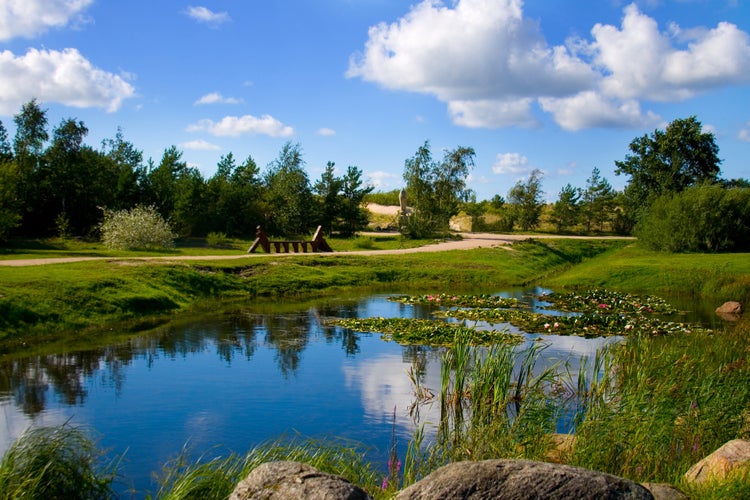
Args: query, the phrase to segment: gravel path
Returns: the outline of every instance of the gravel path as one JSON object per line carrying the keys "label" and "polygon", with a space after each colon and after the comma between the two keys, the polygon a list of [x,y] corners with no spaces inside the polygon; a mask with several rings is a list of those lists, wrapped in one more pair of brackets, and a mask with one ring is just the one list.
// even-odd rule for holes
{"label": "gravel path", "polygon": [[[270,254],[260,253],[229,255],[205,256],[171,256],[149,257],[68,257],[29,259],[0,260],[0,266],[11,267],[58,264],[100,260],[115,261],[176,261],[221,260],[262,258],[272,256],[276,257],[313,255],[318,256],[353,255],[381,255],[464,250],[486,247],[507,246],[513,242],[531,238],[540,239],[559,239],[563,238],[572,239],[626,239],[621,237],[599,237],[548,235],[533,235],[478,233],[461,233],[462,239],[453,241],[446,241],[424,246],[412,248],[385,250],[368,250],[345,252],[321,253],[288,253],[274,253]],[[382,235],[385,233],[364,233],[363,234]]]}

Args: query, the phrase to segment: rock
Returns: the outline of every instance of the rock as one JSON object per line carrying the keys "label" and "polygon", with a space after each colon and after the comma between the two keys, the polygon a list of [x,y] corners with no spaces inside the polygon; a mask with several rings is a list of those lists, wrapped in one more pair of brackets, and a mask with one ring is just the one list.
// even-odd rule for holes
{"label": "rock", "polygon": [[685,477],[689,482],[702,482],[708,480],[720,480],[724,479],[733,471],[750,465],[750,440],[737,439],[728,442],[712,453],[694,465],[686,472]]}
{"label": "rock", "polygon": [[363,490],[352,484],[342,477],[324,473],[309,465],[301,463],[288,461],[264,463],[253,470],[244,480],[240,482],[230,496],[230,500],[262,499],[267,500],[306,499],[315,500],[363,500],[372,498]]}
{"label": "rock", "polygon": [[485,499],[516,500],[536,498],[553,498],[558,500],[577,499],[653,499],[652,494],[642,486],[632,481],[611,475],[571,466],[524,460],[507,460],[503,459],[474,462],[458,462],[442,467],[418,482],[401,491],[396,498],[397,500],[440,499]]}
{"label": "rock", "polygon": [[715,310],[716,314],[726,320],[731,321],[736,321],[742,313],[742,305],[740,302],[732,301],[728,301],[720,306]]}
{"label": "rock", "polygon": [[678,489],[671,485],[660,483],[643,483],[642,486],[651,492],[655,500],[688,500],[688,497]]}

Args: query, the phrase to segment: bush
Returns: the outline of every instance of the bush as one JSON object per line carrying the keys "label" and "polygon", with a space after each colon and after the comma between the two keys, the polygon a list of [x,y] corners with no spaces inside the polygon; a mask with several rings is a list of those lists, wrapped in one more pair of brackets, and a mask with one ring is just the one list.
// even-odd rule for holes
{"label": "bush", "polygon": [[693,252],[746,251],[750,250],[750,188],[725,188],[719,185],[704,185],[687,189],[680,193],[663,195],[653,202],[641,219],[635,229],[635,233],[642,245],[654,250],[676,252]]}
{"label": "bush", "polygon": [[209,247],[218,248],[231,248],[231,242],[225,233],[221,232],[210,232],[206,237],[206,243]]}
{"label": "bush", "polygon": [[102,241],[107,248],[114,249],[150,249],[173,248],[175,235],[169,225],[153,207],[138,206],[130,210],[114,211],[105,210],[104,219],[100,226]]}

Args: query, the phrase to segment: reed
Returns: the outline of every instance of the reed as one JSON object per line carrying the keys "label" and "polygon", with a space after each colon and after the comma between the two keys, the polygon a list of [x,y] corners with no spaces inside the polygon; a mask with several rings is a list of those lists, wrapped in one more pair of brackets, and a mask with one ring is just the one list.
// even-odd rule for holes
{"label": "reed", "polygon": [[94,499],[110,498],[114,496],[111,486],[116,474],[118,462],[102,463],[103,454],[88,434],[80,428],[66,424],[56,427],[45,427],[28,430],[9,447],[0,463],[0,499],[35,498]]}

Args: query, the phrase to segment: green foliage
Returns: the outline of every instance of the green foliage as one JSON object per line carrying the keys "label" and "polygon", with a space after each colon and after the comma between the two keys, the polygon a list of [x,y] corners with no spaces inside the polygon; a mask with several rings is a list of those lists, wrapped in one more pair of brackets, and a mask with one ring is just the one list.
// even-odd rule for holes
{"label": "green foliage", "polygon": [[713,133],[703,131],[701,123],[693,116],[686,119],[677,119],[670,123],[664,131],[656,130],[651,134],[634,139],[629,146],[631,153],[625,156],[625,160],[616,162],[616,175],[625,174],[631,178],[624,192],[625,207],[628,216],[637,222],[643,212],[657,196],[675,192],[680,192],[689,187],[718,180],[721,161],[718,156],[718,150]]}
{"label": "green foliage", "polygon": [[220,248],[228,248],[232,246],[230,240],[225,233],[217,232],[210,232],[206,237],[206,244],[211,247]]}
{"label": "green foliage", "polygon": [[365,196],[374,188],[370,187],[363,187],[362,172],[356,166],[349,166],[345,175],[341,177],[334,176],[334,162],[328,162],[327,166],[320,179],[313,188],[317,194],[319,220],[325,232],[329,234],[334,231],[345,237],[353,236],[357,231],[366,227],[369,221],[367,211],[363,205]]}
{"label": "green foliage", "polygon": [[461,147],[445,152],[442,161],[438,162],[433,161],[428,141],[426,141],[417,151],[413,157],[405,161],[403,177],[406,183],[407,205],[412,208],[408,217],[403,213],[400,230],[403,234],[413,238],[422,238],[448,231],[450,218],[458,214],[461,203],[470,199],[471,191],[466,188],[466,179],[474,163],[474,148]]}
{"label": "green foliage", "polygon": [[21,209],[22,203],[17,191],[18,182],[20,177],[18,172],[16,163],[7,159],[0,159],[0,242],[4,241],[21,222]]}
{"label": "green foliage", "polygon": [[163,249],[173,247],[175,235],[168,224],[160,215],[154,207],[146,207],[140,206],[132,209],[114,212],[105,210],[104,219],[100,227],[102,241],[108,249]]}
{"label": "green foliage", "polygon": [[110,487],[116,472],[116,467],[102,467],[98,462],[101,458],[101,453],[94,442],[81,430],[66,424],[58,427],[45,427],[28,430],[11,445],[4,455],[0,464],[0,499],[15,499],[19,498],[40,499],[46,498],[65,499],[103,499],[110,498],[115,494]]}
{"label": "green foliage", "polygon": [[277,158],[271,163],[265,175],[266,196],[266,208],[270,214],[269,227],[266,233],[289,236],[299,236],[305,234],[314,227],[312,192],[307,174],[303,167],[304,165],[300,144],[285,143]]}
{"label": "green foliage", "polygon": [[544,193],[541,188],[541,180],[543,175],[540,170],[534,169],[526,181],[518,181],[508,194],[508,203],[513,206],[513,215],[515,220],[523,231],[529,230],[538,226],[544,205],[543,198]]}
{"label": "green foliage", "polygon": [[580,210],[579,202],[581,197],[581,193],[579,189],[575,188],[569,183],[561,189],[558,199],[554,204],[551,216],[551,221],[556,227],[559,232],[564,231],[574,226],[578,223],[578,219]]}
{"label": "green foliage", "polygon": [[581,202],[581,209],[584,225],[587,232],[595,227],[600,231],[604,231],[605,225],[610,222],[614,215],[614,209],[615,193],[611,185],[605,178],[601,177],[599,169],[595,167],[586,182],[586,186],[582,193]]}
{"label": "green foliage", "polygon": [[636,234],[641,244],[650,249],[661,251],[680,252],[750,251],[750,188],[725,188],[719,185],[704,185],[688,188],[679,193],[662,195],[656,199],[645,213],[636,228]]}

